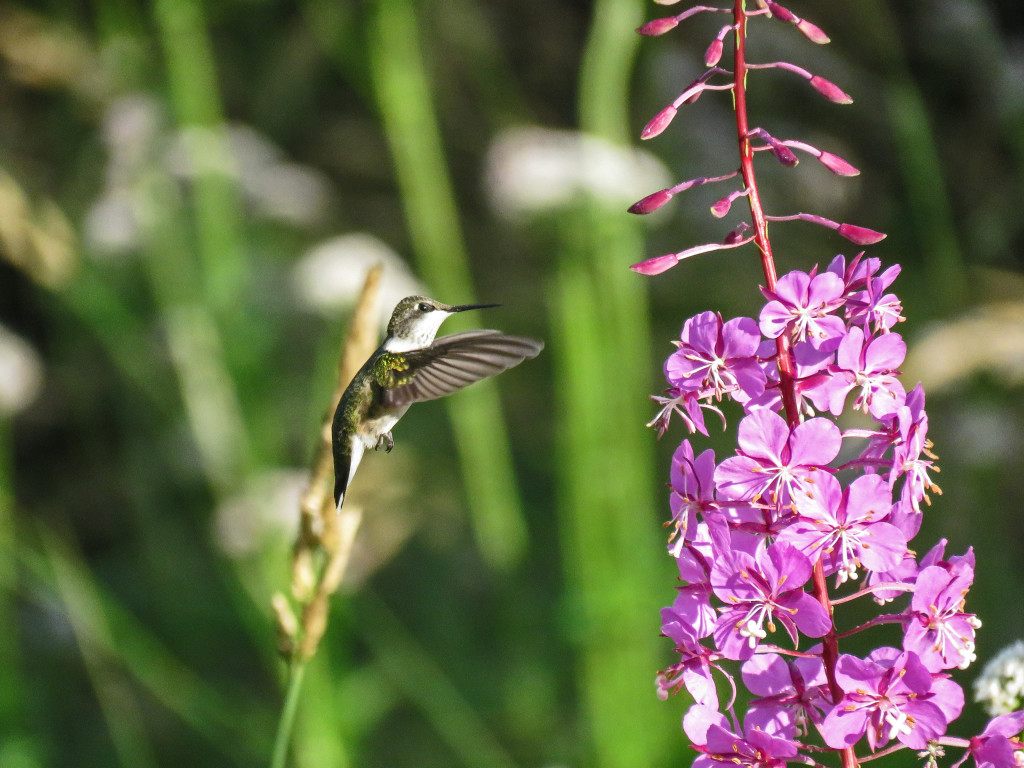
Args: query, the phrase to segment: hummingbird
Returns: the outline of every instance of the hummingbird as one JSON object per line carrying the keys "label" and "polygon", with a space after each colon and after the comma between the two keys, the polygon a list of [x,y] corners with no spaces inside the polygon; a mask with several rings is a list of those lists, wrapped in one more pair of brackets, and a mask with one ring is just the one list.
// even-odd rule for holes
{"label": "hummingbird", "polygon": [[423,296],[410,296],[399,301],[392,314],[384,341],[357,372],[342,396],[333,418],[332,435],[335,480],[334,499],[340,513],[347,488],[354,476],[366,448],[392,450],[395,442],[390,431],[413,403],[440,398],[497,374],[539,354],[544,345],[542,341],[526,337],[507,335],[495,330],[473,330],[435,338],[442,322],[453,314],[469,310],[501,306],[496,304],[447,305]]}

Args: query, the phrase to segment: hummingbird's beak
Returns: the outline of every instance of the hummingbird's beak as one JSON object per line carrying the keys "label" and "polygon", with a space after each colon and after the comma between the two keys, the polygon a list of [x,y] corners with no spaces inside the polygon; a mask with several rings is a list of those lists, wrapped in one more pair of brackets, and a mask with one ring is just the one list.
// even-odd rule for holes
{"label": "hummingbird's beak", "polygon": [[454,306],[450,307],[448,311],[451,313],[456,313],[470,310],[486,308],[492,308],[501,306],[500,304],[494,303],[488,303],[486,304],[471,304]]}

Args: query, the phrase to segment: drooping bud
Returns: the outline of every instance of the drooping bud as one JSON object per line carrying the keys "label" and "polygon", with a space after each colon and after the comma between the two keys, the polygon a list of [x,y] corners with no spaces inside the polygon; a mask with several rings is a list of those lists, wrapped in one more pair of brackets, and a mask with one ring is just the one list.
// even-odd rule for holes
{"label": "drooping bud", "polygon": [[776,158],[779,162],[788,167],[792,167],[798,164],[799,160],[793,151],[783,142],[770,135],[767,131],[759,127],[750,130],[747,135],[751,138],[758,138],[765,142],[769,150]]}
{"label": "drooping bud", "polygon": [[668,126],[677,114],[677,109],[674,105],[669,105],[656,114],[646,125],[643,130],[640,138],[643,140],[655,137],[663,132]]}
{"label": "drooping bud", "polygon": [[819,161],[835,174],[841,176],[854,176],[859,175],[860,171],[845,160],[837,155],[828,152],[822,151],[818,157]]}
{"label": "drooping bud", "polygon": [[710,207],[711,213],[715,218],[723,218],[730,210],[733,199],[732,195],[731,195],[717,201]]}
{"label": "drooping bud", "polygon": [[704,61],[706,66],[710,67],[718,64],[722,56],[724,49],[724,45],[723,40],[715,38],[710,44],[705,54]]}
{"label": "drooping bud", "polygon": [[843,223],[838,226],[837,231],[841,236],[858,245],[869,245],[879,242],[885,238],[887,235],[864,227]]}
{"label": "drooping bud", "polygon": [[672,199],[673,193],[667,189],[663,189],[649,195],[633,204],[626,210],[630,213],[640,215],[645,215],[657,210]]}
{"label": "drooping bud", "polygon": [[797,29],[808,39],[812,42],[821,45],[829,43],[830,39],[826,33],[814,24],[805,20],[800,20],[796,25]]}
{"label": "drooping bud", "polygon": [[785,22],[793,23],[797,21],[799,17],[798,17],[786,8],[771,0],[767,0],[766,4],[770,14],[779,20]]}
{"label": "drooping bud", "polygon": [[723,241],[723,245],[735,245],[741,243],[746,237],[746,233],[751,229],[751,225],[746,222],[741,222],[736,228],[727,234]]}
{"label": "drooping bud", "polygon": [[666,17],[652,20],[637,28],[635,32],[645,36],[658,36],[664,34],[678,26],[679,20],[674,16],[672,17]]}
{"label": "drooping bud", "polygon": [[810,80],[810,84],[821,94],[826,98],[831,101],[838,104],[849,104],[853,102],[852,98],[837,86],[829,81],[819,76],[813,76]]}
{"label": "drooping bud", "polygon": [[714,203],[711,207],[711,212],[714,217],[719,218],[723,218],[729,211],[734,200],[748,194],[748,189],[734,190],[727,196]]}
{"label": "drooping bud", "polygon": [[679,263],[679,257],[675,254],[668,254],[651,258],[637,264],[631,265],[630,269],[636,273],[650,276],[662,273],[675,266]]}
{"label": "drooping bud", "polygon": [[793,167],[797,165],[799,160],[795,153],[783,144],[779,143],[772,143],[770,146],[770,151],[784,166]]}

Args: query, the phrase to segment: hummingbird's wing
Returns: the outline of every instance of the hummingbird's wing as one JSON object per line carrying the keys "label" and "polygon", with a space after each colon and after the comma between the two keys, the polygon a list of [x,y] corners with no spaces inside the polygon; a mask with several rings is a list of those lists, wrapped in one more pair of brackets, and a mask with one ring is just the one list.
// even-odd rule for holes
{"label": "hummingbird's wing", "polygon": [[405,360],[404,368],[389,371],[384,381],[380,381],[385,403],[392,407],[440,398],[481,380],[495,375],[537,355],[543,348],[543,342],[528,337],[510,336],[494,330],[479,330],[453,334],[438,339],[427,348],[402,354]]}

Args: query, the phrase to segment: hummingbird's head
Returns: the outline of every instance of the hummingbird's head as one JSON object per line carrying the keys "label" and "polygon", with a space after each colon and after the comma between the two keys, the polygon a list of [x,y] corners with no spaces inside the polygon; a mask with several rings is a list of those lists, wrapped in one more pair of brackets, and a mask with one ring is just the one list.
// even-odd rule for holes
{"label": "hummingbird's head", "polygon": [[396,305],[387,329],[388,349],[395,352],[424,348],[432,343],[441,324],[450,315],[466,310],[499,306],[495,304],[483,304],[450,306],[423,296],[410,296],[403,299]]}

